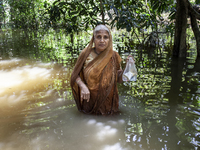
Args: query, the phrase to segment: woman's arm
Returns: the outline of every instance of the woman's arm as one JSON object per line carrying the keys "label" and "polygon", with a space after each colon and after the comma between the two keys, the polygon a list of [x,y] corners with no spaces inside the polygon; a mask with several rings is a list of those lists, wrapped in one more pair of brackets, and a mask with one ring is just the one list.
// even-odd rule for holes
{"label": "woman's arm", "polygon": [[117,71],[118,75],[117,83],[118,81],[118,83],[122,83],[123,82],[122,78],[123,72],[124,70],[121,69]]}
{"label": "woman's arm", "polygon": [[83,100],[87,100],[87,102],[89,102],[90,96],[90,92],[88,88],[85,84],[80,77],[79,75],[76,79],[76,83],[77,83],[81,90],[81,104]]}

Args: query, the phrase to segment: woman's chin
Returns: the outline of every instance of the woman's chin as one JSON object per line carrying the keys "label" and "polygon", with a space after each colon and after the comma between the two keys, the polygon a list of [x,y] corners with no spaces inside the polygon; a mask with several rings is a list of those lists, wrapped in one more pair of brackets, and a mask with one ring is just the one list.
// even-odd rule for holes
{"label": "woman's chin", "polygon": [[103,47],[99,47],[98,50],[100,52],[102,52],[107,48]]}

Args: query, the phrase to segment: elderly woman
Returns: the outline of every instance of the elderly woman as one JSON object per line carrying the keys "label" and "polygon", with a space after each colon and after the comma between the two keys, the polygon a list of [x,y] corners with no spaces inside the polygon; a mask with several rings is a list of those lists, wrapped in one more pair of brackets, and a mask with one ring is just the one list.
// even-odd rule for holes
{"label": "elderly woman", "polygon": [[119,104],[119,99],[118,95],[117,82],[122,82],[122,71],[120,66],[121,58],[117,52],[113,51],[113,46],[111,33],[109,29],[104,25],[97,25],[93,32],[93,36],[88,46],[84,49],[83,49],[78,58],[71,76],[71,86],[78,110],[82,112],[87,114],[108,115],[114,114],[119,112],[118,108]]}

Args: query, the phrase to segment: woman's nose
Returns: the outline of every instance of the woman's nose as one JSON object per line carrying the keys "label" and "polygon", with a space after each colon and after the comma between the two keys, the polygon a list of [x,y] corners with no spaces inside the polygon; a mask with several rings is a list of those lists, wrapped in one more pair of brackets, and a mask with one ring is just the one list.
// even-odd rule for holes
{"label": "woman's nose", "polygon": [[103,36],[100,40],[102,43],[104,40]]}

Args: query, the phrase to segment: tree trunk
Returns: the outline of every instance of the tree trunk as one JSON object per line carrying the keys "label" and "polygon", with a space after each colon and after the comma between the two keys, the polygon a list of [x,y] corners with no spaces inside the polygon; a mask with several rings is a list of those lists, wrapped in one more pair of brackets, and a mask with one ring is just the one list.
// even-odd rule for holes
{"label": "tree trunk", "polygon": [[16,21],[14,17],[15,12],[13,6],[14,8],[13,3],[11,3],[10,6],[10,19],[11,25],[12,27],[16,25]]}
{"label": "tree trunk", "polygon": [[197,19],[200,19],[200,7],[197,5],[192,6],[192,5],[189,4],[189,10],[191,22],[192,29],[196,40],[197,54],[198,57],[200,57],[200,32],[199,27],[197,21]]}
{"label": "tree trunk", "polygon": [[32,28],[37,29],[38,29],[38,23],[36,17],[35,5],[35,1],[33,1],[31,5],[32,9],[33,16],[32,23]]}
{"label": "tree trunk", "polygon": [[102,0],[100,0],[100,4],[101,12],[102,20],[102,24],[105,24],[105,19],[103,7],[103,3]]}
{"label": "tree trunk", "polygon": [[70,35],[71,43],[73,46],[74,44],[74,35],[73,31]]}
{"label": "tree trunk", "polygon": [[197,52],[197,56],[200,57],[200,33],[196,18],[195,16],[191,15],[190,14],[191,22],[192,30],[193,30],[196,41]]}
{"label": "tree trunk", "polygon": [[178,57],[186,57],[186,52],[187,48],[186,43],[186,35],[187,21],[188,9],[188,5],[187,0],[175,0],[177,1],[176,6],[176,19],[175,30],[174,43],[173,52],[173,56]]}
{"label": "tree trunk", "polygon": [[3,4],[3,0],[0,0],[0,3],[2,7],[0,14],[0,28],[1,30],[5,17],[5,12]]}

